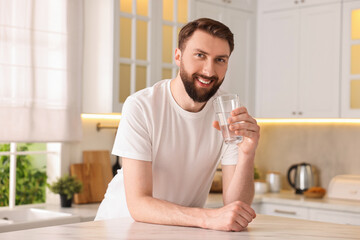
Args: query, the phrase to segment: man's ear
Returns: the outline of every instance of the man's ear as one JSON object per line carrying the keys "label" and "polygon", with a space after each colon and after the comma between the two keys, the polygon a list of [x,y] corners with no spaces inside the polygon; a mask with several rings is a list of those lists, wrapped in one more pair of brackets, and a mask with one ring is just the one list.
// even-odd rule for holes
{"label": "man's ear", "polygon": [[175,57],[174,55],[175,62],[178,67],[180,67],[181,57],[182,53],[180,49],[178,48],[176,48],[175,51]]}

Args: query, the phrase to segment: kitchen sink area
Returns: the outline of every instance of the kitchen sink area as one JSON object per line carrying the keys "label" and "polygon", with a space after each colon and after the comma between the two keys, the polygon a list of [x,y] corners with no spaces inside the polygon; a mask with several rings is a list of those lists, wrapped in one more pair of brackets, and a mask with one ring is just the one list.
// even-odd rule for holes
{"label": "kitchen sink area", "polygon": [[14,209],[5,209],[0,211],[0,233],[2,232],[22,230],[26,229],[59,225],[80,222],[80,217],[76,215],[69,213],[60,212],[48,210],[35,208],[16,208]]}

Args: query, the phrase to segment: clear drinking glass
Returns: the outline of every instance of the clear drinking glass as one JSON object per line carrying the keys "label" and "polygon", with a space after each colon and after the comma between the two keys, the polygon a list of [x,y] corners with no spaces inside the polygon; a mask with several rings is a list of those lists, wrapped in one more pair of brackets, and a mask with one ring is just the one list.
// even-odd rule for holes
{"label": "clear drinking glass", "polygon": [[231,115],[231,111],[235,109],[240,107],[241,105],[239,97],[237,94],[225,94],[215,98],[213,102],[215,112],[217,116],[222,134],[224,139],[225,144],[236,144],[240,143],[243,139],[243,137],[235,134],[235,132],[230,130],[229,128],[228,119]]}

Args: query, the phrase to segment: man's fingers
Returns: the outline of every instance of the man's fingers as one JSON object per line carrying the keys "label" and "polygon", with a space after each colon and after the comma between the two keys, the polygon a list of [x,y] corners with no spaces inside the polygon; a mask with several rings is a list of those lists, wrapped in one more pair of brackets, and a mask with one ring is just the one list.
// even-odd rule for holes
{"label": "man's fingers", "polygon": [[254,209],[253,209],[248,205],[243,204],[243,205],[240,206],[252,217],[252,219],[256,217],[256,213],[255,213]]}
{"label": "man's fingers", "polygon": [[243,216],[239,215],[238,215],[236,219],[236,223],[238,224],[244,229],[248,226],[249,222],[249,221],[246,220]]}
{"label": "man's fingers", "polygon": [[231,115],[234,116],[241,114],[247,113],[247,111],[246,107],[242,106],[242,107],[237,108],[231,111]]}
{"label": "man's fingers", "polygon": [[236,122],[238,123],[234,123],[229,126],[229,128],[231,131],[240,130],[245,130],[254,132],[258,132],[259,130],[259,126],[255,124],[246,122]]}
{"label": "man's fingers", "polygon": [[214,121],[213,123],[213,127],[220,131],[220,126],[218,121]]}

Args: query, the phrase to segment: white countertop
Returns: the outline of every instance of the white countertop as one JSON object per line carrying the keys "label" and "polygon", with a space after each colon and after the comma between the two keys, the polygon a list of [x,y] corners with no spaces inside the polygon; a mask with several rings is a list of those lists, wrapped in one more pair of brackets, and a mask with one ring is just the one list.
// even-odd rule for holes
{"label": "white countertop", "polygon": [[41,238],[54,240],[63,239],[71,240],[80,239],[152,239],[156,240],[161,239],[184,239],[201,240],[205,239],[209,240],[228,239],[226,240],[239,239],[265,239],[269,240],[274,239],[297,239],[301,240],[312,239],[359,239],[360,233],[360,227],[356,226],[343,225],[302,220],[263,215],[258,215],[248,227],[246,231],[240,232],[226,232],[186,227],[168,226],[135,222],[130,218],[125,218],[102,221],[96,221],[41,228],[4,233],[0,234],[1,240],[14,240],[25,239],[30,240],[32,239],[37,240]]}
{"label": "white countertop", "polygon": [[81,222],[89,221],[93,221],[96,215],[100,203],[93,203],[91,204],[72,204],[72,207],[68,208],[63,208],[58,205],[54,204],[46,204],[42,206],[36,207],[37,208],[53,211],[59,212],[70,213],[72,214],[80,217]]}

